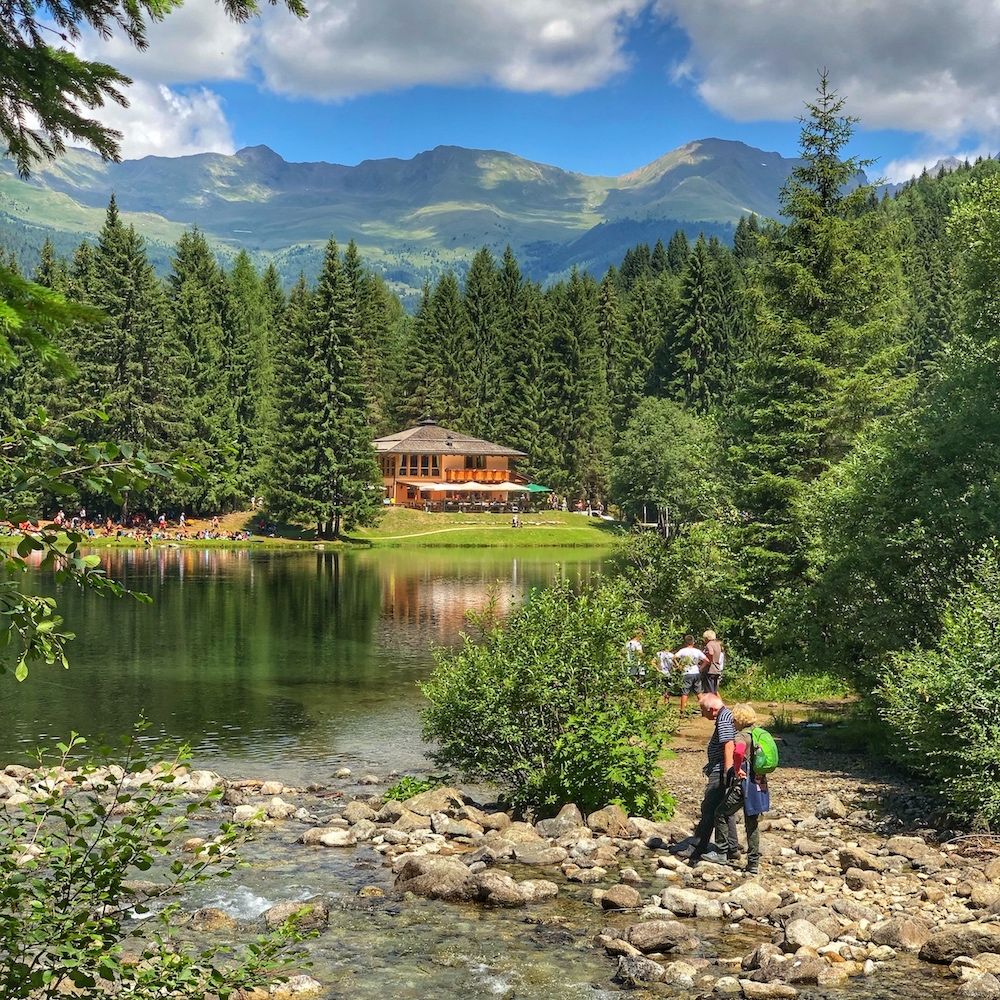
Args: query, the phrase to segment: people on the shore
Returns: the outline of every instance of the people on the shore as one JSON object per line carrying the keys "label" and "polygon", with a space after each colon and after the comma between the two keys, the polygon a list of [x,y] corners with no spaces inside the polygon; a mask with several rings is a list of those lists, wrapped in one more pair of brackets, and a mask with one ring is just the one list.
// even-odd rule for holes
{"label": "people on the shore", "polygon": [[[721,808],[726,799],[731,781],[735,778],[734,761],[736,737],[737,733],[732,713],[717,694],[708,693],[700,696],[699,703],[702,715],[715,723],[707,748],[707,762],[703,770],[707,780],[702,802],[699,821],[693,835],[694,845],[674,852],[695,864],[702,860],[725,865],[737,859],[740,851],[736,828],[735,815],[726,816]],[[715,837],[715,850],[709,850],[713,832]]]}
{"label": "people on the shore", "polygon": [[674,662],[682,672],[680,704],[680,712],[682,716],[686,713],[689,695],[694,694],[697,698],[702,692],[702,678],[703,666],[707,664],[708,660],[705,653],[695,645],[694,635],[689,634],[684,637],[684,645],[674,653]]}
{"label": "people on the shore", "polygon": [[646,668],[643,658],[642,632],[635,632],[626,644],[626,657],[629,675],[638,679],[646,676]]}
{"label": "people on the shore", "polygon": [[659,673],[664,690],[663,695],[664,703],[669,706],[671,698],[671,691],[675,668],[674,653],[668,649],[665,648],[658,651],[656,655],[656,666]]}
{"label": "people on the shore", "polygon": [[702,691],[708,693],[718,693],[719,686],[724,667],[725,653],[723,645],[713,630],[709,629],[703,633],[704,645],[704,652],[707,662],[702,668]]}

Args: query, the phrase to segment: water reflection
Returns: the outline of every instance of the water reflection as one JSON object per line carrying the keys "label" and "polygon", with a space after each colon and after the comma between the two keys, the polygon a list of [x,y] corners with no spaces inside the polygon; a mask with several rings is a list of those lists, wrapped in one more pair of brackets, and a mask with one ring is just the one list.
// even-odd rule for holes
{"label": "water reflection", "polygon": [[420,696],[415,684],[431,667],[430,647],[455,641],[468,609],[481,609],[493,598],[502,610],[531,586],[546,585],[558,571],[579,582],[600,571],[600,558],[581,552],[369,551],[347,553],[155,548],[102,551],[107,570],[131,588],[151,594],[154,604],[99,599],[37,575],[38,589],[57,593],[64,616],[78,636],[71,649],[73,669],[37,668],[24,685],[4,684],[0,712],[0,760],[43,739],[64,737],[69,731],[121,733],[144,711],[155,734],[192,741],[200,760],[235,774],[266,771],[296,778],[320,778],[342,763],[379,770],[417,768],[424,764],[419,732]]}

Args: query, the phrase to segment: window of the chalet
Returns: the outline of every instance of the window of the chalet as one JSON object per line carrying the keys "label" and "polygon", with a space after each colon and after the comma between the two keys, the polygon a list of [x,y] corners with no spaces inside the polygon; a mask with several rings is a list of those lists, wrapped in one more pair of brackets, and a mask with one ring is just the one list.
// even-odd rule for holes
{"label": "window of the chalet", "polygon": [[482,455],[471,456],[470,454],[465,457],[465,469],[472,470],[481,470],[486,468],[486,457]]}

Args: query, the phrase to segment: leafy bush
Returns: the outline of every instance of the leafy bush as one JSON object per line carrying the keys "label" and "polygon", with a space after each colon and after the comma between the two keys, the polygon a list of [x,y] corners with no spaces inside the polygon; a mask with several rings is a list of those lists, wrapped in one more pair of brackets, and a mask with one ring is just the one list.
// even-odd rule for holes
{"label": "leafy bush", "polygon": [[901,761],[936,786],[954,815],[986,829],[1000,829],[1000,548],[995,541],[977,560],[970,582],[954,591],[945,608],[935,649],[918,648],[893,655],[877,695]]}
{"label": "leafy bush", "polygon": [[[575,595],[564,580],[547,589],[535,591],[501,623],[489,612],[472,620],[479,636],[466,635],[460,650],[438,652],[436,669],[422,689],[431,704],[424,717],[424,738],[437,744],[433,759],[472,778],[497,782],[516,806],[549,810],[572,800],[585,810],[616,802],[628,811],[663,815],[672,802],[659,792],[660,763],[669,734],[657,691],[647,690],[630,674],[624,646],[631,635],[641,630],[647,655],[659,648],[660,627],[628,597],[621,583],[605,583]],[[648,666],[649,685],[659,683]]]}
{"label": "leafy bush", "polygon": [[397,800],[402,802],[419,794],[441,787],[442,781],[432,778],[423,779],[408,775],[403,775],[394,784],[387,789],[383,797],[383,801]]}
{"label": "leafy bush", "polygon": [[153,871],[162,896],[172,895],[215,876],[229,874],[235,865],[236,832],[231,826],[190,860],[170,860],[191,818],[219,793],[194,798],[176,786],[185,754],[155,768],[139,757],[134,739],[114,765],[74,764],[72,758],[82,752],[84,740],[74,736],[53,755],[40,754],[26,803],[0,808],[0,935],[4,957],[0,965],[0,997],[55,997],[71,992],[83,996],[127,995],[140,1000],[167,997],[227,996],[232,990],[267,984],[285,961],[282,951],[299,937],[291,921],[279,930],[250,941],[243,947],[183,948],[171,937],[179,903],[168,904],[149,919],[135,919],[149,911],[129,890],[129,879]]}

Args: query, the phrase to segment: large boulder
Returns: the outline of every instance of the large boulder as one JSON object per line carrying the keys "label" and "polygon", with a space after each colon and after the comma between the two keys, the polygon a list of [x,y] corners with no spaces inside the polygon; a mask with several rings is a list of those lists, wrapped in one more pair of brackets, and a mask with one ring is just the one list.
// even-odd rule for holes
{"label": "large boulder", "polygon": [[665,920],[651,920],[629,926],[623,936],[627,942],[645,953],[671,951],[687,941],[691,937],[684,925],[677,921]]}
{"label": "large boulder", "polygon": [[237,925],[236,920],[229,914],[219,908],[211,907],[204,907],[194,911],[191,917],[191,928],[196,931],[205,932],[222,932],[234,930]]}
{"label": "large boulder", "polygon": [[831,942],[828,934],[805,919],[795,919],[786,924],[784,937],[786,946],[793,951],[801,947],[806,947],[816,949],[823,947]]}
{"label": "large boulder", "polygon": [[5,800],[19,791],[19,783],[13,778],[0,772],[0,800]]}
{"label": "large boulder", "polygon": [[949,963],[959,956],[973,956],[985,952],[1000,952],[1000,924],[984,924],[974,922],[941,929],[931,935],[919,950],[919,957],[925,960],[938,963]]}
{"label": "large boulder", "polygon": [[616,805],[609,805],[592,813],[587,818],[587,826],[596,833],[603,834],[617,838],[635,838],[639,833],[623,809]]}
{"label": "large boulder", "polygon": [[574,804],[570,803],[563,806],[555,817],[543,820],[535,824],[535,828],[540,836],[555,839],[569,832],[585,825],[583,816],[579,808]]}
{"label": "large boulder", "polygon": [[468,869],[459,859],[425,855],[408,858],[397,876],[395,884],[398,889],[423,897],[454,902],[470,901],[478,895],[478,889],[471,880]]}
{"label": "large boulder", "polygon": [[609,888],[603,895],[601,899],[602,908],[608,910],[636,908],[642,906],[642,896],[634,887],[624,884],[619,884]]}
{"label": "large boulder", "polygon": [[518,884],[509,874],[496,870],[489,869],[471,876],[470,881],[475,890],[476,897],[480,902],[490,905],[504,907],[513,907],[522,906],[528,901],[526,895]]}
{"label": "large boulder", "polygon": [[421,793],[406,800],[405,807],[411,812],[428,818],[432,813],[442,812],[450,815],[455,814],[464,807],[464,800],[461,794],[457,789],[450,787],[442,787]]}
{"label": "large boulder", "polygon": [[329,906],[321,900],[311,900],[307,899],[276,904],[264,912],[263,917],[266,926],[272,929],[281,925],[291,918],[295,920],[296,926],[302,929],[317,929],[326,927],[329,920]]}
{"label": "large boulder", "polygon": [[870,931],[870,940],[877,945],[885,945],[897,950],[918,952],[929,938],[932,931],[931,925],[918,917],[896,917],[876,924]]}
{"label": "large boulder", "polygon": [[965,978],[957,990],[957,995],[965,1000],[1000,1000],[1000,980],[995,975],[988,973],[976,973]]}
{"label": "large boulder", "polygon": [[822,819],[842,819],[848,817],[849,811],[845,804],[834,793],[829,793],[822,798],[818,804],[815,811],[815,817]]}
{"label": "large boulder", "polygon": [[348,824],[353,825],[362,820],[375,821],[377,812],[368,804],[359,800],[353,800],[345,808],[342,815],[344,819]]}
{"label": "large boulder", "polygon": [[696,915],[699,903],[703,903],[709,898],[709,894],[703,891],[671,887],[667,887],[661,893],[661,906],[675,915],[685,917],[692,917]]}
{"label": "large boulder", "polygon": [[750,980],[739,980],[745,1000],[794,1000],[798,995],[797,989],[787,984],[771,982],[758,982]]}
{"label": "large boulder", "polygon": [[523,864],[546,866],[559,865],[568,858],[568,852],[561,847],[548,845],[543,841],[519,843],[514,846],[514,859]]}
{"label": "large boulder", "polygon": [[765,918],[781,905],[781,896],[777,893],[769,891],[762,886],[755,882],[749,881],[733,889],[729,894],[729,900],[732,904],[740,906],[749,916],[756,918]]}
{"label": "large boulder", "polygon": [[663,967],[656,962],[642,956],[634,955],[620,955],[618,961],[618,968],[614,977],[614,981],[628,988],[639,988],[646,983],[661,982],[665,975]]}
{"label": "large boulder", "polygon": [[885,861],[859,848],[847,848],[840,849],[838,857],[841,869],[844,873],[852,869],[858,869],[863,871],[884,872],[886,867]]}

